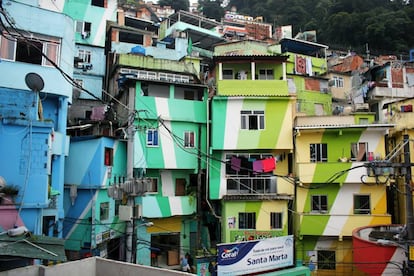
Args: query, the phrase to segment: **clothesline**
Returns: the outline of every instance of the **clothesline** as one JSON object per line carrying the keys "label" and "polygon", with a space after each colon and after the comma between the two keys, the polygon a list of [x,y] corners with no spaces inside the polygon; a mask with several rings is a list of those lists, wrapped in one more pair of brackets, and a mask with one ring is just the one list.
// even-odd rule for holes
{"label": "clothesline", "polygon": [[251,171],[254,173],[265,173],[272,172],[276,167],[276,160],[274,157],[270,157],[262,159],[257,159],[241,157],[232,156],[231,161],[231,167],[234,171],[238,172],[243,169]]}

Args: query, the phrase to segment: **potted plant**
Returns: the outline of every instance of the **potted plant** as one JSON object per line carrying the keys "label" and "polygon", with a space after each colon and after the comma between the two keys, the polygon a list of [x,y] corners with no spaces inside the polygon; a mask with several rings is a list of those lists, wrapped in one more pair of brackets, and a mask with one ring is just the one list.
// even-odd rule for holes
{"label": "potted plant", "polygon": [[19,187],[15,185],[6,185],[0,188],[0,196],[2,200],[2,202],[6,200],[8,203],[12,203],[14,198],[16,197],[19,191]]}

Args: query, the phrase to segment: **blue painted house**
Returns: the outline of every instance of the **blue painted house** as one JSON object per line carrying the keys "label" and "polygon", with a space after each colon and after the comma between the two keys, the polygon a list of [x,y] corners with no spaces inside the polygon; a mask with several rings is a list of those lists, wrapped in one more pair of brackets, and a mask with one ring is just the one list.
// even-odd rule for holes
{"label": "blue painted house", "polygon": [[119,220],[118,214],[119,206],[122,202],[122,197],[114,198],[108,190],[110,184],[116,185],[125,178],[126,158],[126,152],[125,143],[112,138],[97,136],[72,137],[68,157],[66,161],[65,172],[65,217],[63,235],[65,239],[65,247],[69,259],[77,259],[89,256],[98,256],[120,260],[124,259],[125,247],[125,223]]}
{"label": "blue painted house", "polygon": [[[3,4],[2,20],[6,27],[0,37],[0,165],[2,203],[0,207],[0,227],[6,230],[18,226],[25,226],[32,234],[58,237],[62,237],[64,169],[65,157],[68,153],[69,141],[66,135],[66,123],[68,106],[72,96],[72,85],[66,81],[73,71],[72,65],[69,61],[73,60],[74,45],[73,41],[74,31],[73,19],[60,13],[40,8],[36,5],[29,5],[27,1],[9,1]],[[18,189],[18,196],[8,197],[9,186]]]}

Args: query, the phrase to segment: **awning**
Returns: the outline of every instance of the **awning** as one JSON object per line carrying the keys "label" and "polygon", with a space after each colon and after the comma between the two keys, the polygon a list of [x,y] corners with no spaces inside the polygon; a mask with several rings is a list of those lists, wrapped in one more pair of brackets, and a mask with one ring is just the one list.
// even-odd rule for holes
{"label": "awning", "polygon": [[64,247],[64,240],[59,238],[45,236],[35,235],[27,235],[27,234],[15,237],[10,237],[5,233],[0,235],[0,257],[11,256],[34,259],[41,259],[55,261],[66,261],[66,257]]}

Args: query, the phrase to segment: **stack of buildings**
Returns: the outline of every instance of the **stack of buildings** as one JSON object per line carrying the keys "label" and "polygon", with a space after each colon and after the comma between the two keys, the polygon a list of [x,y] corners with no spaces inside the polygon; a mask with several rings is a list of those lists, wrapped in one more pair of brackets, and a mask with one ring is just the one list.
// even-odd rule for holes
{"label": "stack of buildings", "polygon": [[[126,1],[16,1],[4,1],[1,8],[0,67],[2,79],[0,90],[1,217],[0,250],[0,267],[5,269],[39,262],[39,253],[29,249],[39,248],[61,252],[40,257],[47,264],[93,256],[171,269],[180,269],[180,258],[189,252],[194,258],[196,274],[205,273],[217,258],[217,245],[242,243],[292,235],[295,239],[294,263],[280,267],[279,273],[302,275],[294,266],[316,261],[317,275],[379,273],[393,273],[407,269],[405,252],[413,220],[408,187],[411,180],[410,154],[406,147],[412,134],[413,61],[401,61],[392,56],[364,58],[351,53],[338,55],[326,45],[286,35],[273,35],[272,25],[232,11],[220,23],[186,11],[172,12],[170,8]],[[390,252],[385,259],[366,259],[366,247],[374,251],[382,246]],[[11,253],[17,238],[30,241],[27,250]],[[44,237],[43,243],[31,246],[33,236]],[[7,194],[13,188],[18,195]],[[14,256],[15,262],[5,262]]]}

